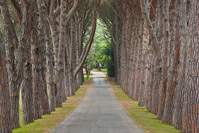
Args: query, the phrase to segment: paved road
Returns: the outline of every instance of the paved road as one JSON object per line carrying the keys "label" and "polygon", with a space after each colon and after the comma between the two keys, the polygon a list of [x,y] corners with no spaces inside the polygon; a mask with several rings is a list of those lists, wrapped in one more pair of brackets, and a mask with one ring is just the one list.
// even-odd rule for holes
{"label": "paved road", "polygon": [[55,129],[50,132],[53,133],[142,133],[143,131],[137,127],[134,123],[126,114],[123,110],[119,103],[117,101],[113,93],[110,89],[110,85],[104,81],[105,74],[98,72],[93,72],[94,81],[93,82],[93,90],[88,92],[84,99],[82,101],[76,109],[61,123]]}

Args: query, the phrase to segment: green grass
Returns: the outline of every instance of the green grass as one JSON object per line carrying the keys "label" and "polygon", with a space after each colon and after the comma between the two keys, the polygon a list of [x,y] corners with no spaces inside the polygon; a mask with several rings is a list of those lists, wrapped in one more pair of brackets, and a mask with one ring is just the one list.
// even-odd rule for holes
{"label": "green grass", "polygon": [[104,72],[102,73],[107,74],[107,69],[102,69],[101,72]]}
{"label": "green grass", "polygon": [[[90,78],[85,78],[85,81],[92,81],[93,79],[93,77],[88,77]],[[85,84],[86,84],[86,83],[85,82]]]}
{"label": "green grass", "polygon": [[[84,70],[83,75],[86,76],[87,76],[86,72]],[[90,76],[93,75],[92,71],[91,73],[90,71]]]}
{"label": "green grass", "polygon": [[89,77],[91,78],[86,79],[88,78],[84,78],[85,80],[83,84],[83,85],[87,86],[85,85],[91,85],[93,81],[93,77]]}
{"label": "green grass", "polygon": [[148,111],[147,110],[145,107],[142,107],[138,106],[138,102],[133,100],[126,95],[121,88],[113,88],[113,90],[115,94],[116,97],[120,103],[122,105],[129,116],[136,124],[137,125],[145,131],[147,132],[158,133],[177,133],[181,132],[181,131],[174,128],[173,126],[163,123],[162,122],[160,119],[158,119],[156,115]]}
{"label": "green grass", "polygon": [[44,115],[43,114],[42,119],[36,120],[32,123],[24,126],[22,124],[22,112],[21,101],[20,104],[20,123],[22,126],[20,128],[13,130],[13,133],[46,133],[53,129],[54,128],[61,122],[62,122],[69,113],[75,109],[80,102],[81,100],[85,95],[87,91],[87,89],[85,88],[80,88],[76,93],[76,95],[74,96],[68,97],[68,99],[67,101],[63,103],[63,107],[59,108],[56,108],[56,111],[52,112],[48,115]]}
{"label": "green grass", "polygon": [[107,75],[107,69],[101,69],[101,71],[100,71],[96,69],[92,70],[95,72],[102,72]]}

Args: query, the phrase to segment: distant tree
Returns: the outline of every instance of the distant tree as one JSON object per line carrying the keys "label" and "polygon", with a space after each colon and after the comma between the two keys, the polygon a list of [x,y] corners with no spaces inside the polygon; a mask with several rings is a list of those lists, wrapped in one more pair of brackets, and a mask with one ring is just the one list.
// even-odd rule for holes
{"label": "distant tree", "polygon": [[88,55],[83,67],[84,67],[86,72],[87,78],[88,79],[90,75],[91,71],[94,67],[96,67],[95,61],[93,53],[89,53],[89,55]]}

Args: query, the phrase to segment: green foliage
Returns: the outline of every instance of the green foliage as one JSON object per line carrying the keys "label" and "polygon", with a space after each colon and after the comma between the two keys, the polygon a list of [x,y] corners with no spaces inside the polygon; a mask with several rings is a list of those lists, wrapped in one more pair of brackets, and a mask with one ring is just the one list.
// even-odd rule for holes
{"label": "green foliage", "polygon": [[87,55],[87,59],[86,59],[84,64],[83,67],[84,67],[86,72],[87,78],[89,78],[91,70],[96,66],[94,55],[94,49],[92,48],[88,56]]}
{"label": "green foliage", "polygon": [[113,45],[110,43],[109,43],[106,48],[105,51],[106,58],[105,61],[105,66],[107,70],[107,73],[108,77],[114,77],[115,76],[114,63],[114,58],[113,49]]}
{"label": "green foliage", "polygon": [[106,68],[107,70],[107,74],[109,77],[113,77],[115,76],[114,65],[114,61],[113,46],[110,38],[111,38],[109,33],[108,33],[106,29],[102,23],[102,22],[98,20],[98,24],[96,32],[94,41],[92,47],[88,56],[85,62],[84,67],[85,68],[89,66],[89,70],[91,70],[95,67],[98,67],[99,65],[100,64]]}
{"label": "green foliage", "polygon": [[114,64],[112,60],[109,60],[106,65],[107,71],[107,73],[108,77],[115,77],[115,73]]}
{"label": "green foliage", "polygon": [[87,68],[88,70],[92,70],[96,65],[95,63],[94,54],[90,53],[87,57],[87,58],[84,64],[84,68],[88,67]]}

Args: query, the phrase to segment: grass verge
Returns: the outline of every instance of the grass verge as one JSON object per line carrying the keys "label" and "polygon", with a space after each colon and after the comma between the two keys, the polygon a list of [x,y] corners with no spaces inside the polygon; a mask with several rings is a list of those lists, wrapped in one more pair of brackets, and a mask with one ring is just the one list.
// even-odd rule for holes
{"label": "grass verge", "polygon": [[87,83],[93,81],[93,77],[88,77],[90,78],[84,78],[85,80],[84,84],[89,84]]}
{"label": "grass verge", "polygon": [[[84,70],[83,75],[86,76],[87,76],[86,72]],[[91,73],[90,71],[90,76],[93,75],[92,71]]]}
{"label": "grass verge", "polygon": [[154,133],[177,133],[181,132],[181,131],[174,128],[173,126],[163,123],[162,122],[160,119],[158,119],[156,115],[150,112],[144,107],[142,107],[138,106],[138,102],[133,100],[126,95],[121,88],[112,88],[113,91],[120,104],[123,106],[125,111],[126,111],[128,115],[135,123],[137,125],[142,129],[147,132]]}
{"label": "grass verge", "polygon": [[[76,108],[82,99],[86,94],[87,90],[87,88],[80,88],[76,93],[76,95],[74,96],[70,96],[67,101],[63,103],[63,107],[59,108],[56,108],[56,111],[52,112],[48,115],[44,115],[43,114],[42,119],[36,120],[32,123],[24,126],[22,126],[20,128],[13,130],[13,133],[46,133],[53,129],[54,128],[61,122],[65,119],[66,116]],[[22,109],[20,105],[20,124],[22,125]]]}
{"label": "grass verge", "polygon": [[100,71],[96,69],[92,70],[95,72],[103,72],[106,76],[107,74],[107,69],[101,69],[101,71]]}

